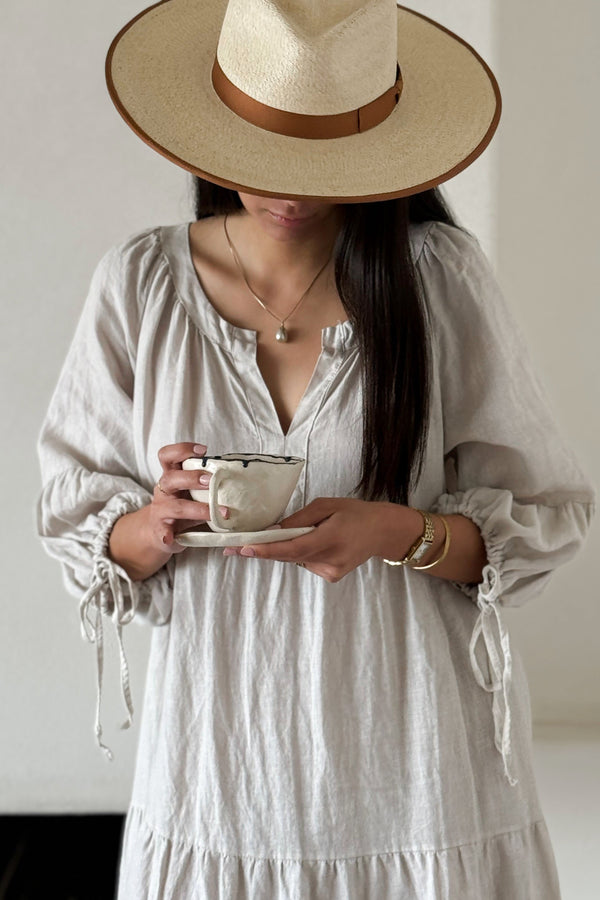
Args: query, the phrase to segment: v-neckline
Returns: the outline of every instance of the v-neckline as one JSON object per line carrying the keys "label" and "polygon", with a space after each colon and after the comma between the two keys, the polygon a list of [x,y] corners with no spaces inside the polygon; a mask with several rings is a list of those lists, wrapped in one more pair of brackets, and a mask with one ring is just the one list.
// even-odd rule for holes
{"label": "v-neckline", "polygon": [[313,369],[290,419],[287,429],[284,428],[275,403],[272,392],[268,386],[258,362],[258,343],[256,346],[256,351],[254,359],[256,374],[269,398],[272,408],[274,420],[278,422],[281,432],[282,438],[285,440],[294,429],[297,420],[301,420],[301,413],[306,399],[313,391],[314,387],[313,383],[320,365],[323,354],[323,341],[321,344],[321,350],[315,362]]}
{"label": "v-neckline", "polygon": [[282,425],[272,395],[264,379],[257,360],[257,331],[234,325],[220,314],[207,296],[193,261],[190,236],[191,223],[163,228],[162,244],[170,266],[179,299],[193,322],[211,341],[220,345],[235,359],[239,375],[244,376],[244,388],[253,395],[250,401],[258,424],[276,434],[284,441],[308,419],[307,412],[314,405],[313,419],[320,405],[319,400],[332,380],[338,367],[330,364],[337,359],[340,365],[347,351],[356,344],[354,330],[349,319],[321,329],[321,351],[286,431]]}

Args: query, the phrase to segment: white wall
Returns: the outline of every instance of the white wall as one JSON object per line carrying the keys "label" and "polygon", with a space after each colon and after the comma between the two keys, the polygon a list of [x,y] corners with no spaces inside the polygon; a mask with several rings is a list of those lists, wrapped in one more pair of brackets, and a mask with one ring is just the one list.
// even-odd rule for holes
{"label": "white wall", "polygon": [[[501,283],[521,323],[554,404],[558,420],[575,447],[586,470],[598,485],[600,477],[599,385],[600,287],[598,141],[600,130],[598,114],[600,6],[592,0],[567,4],[554,0],[525,3],[520,0],[498,0],[495,21],[500,82],[504,97],[504,119],[498,142],[498,264]],[[597,521],[585,553],[556,574],[548,590],[527,606],[506,616],[516,642],[524,655],[531,683],[534,713],[539,720],[570,723],[600,721],[599,591],[596,570],[600,534]]]}
{"label": "white wall", "polygon": [[[118,696],[116,650],[109,644],[106,663],[105,736],[117,754],[110,766],[94,747],[92,729],[95,698],[95,652],[79,636],[77,602],[65,593],[57,564],[45,557],[35,536],[32,510],[40,486],[34,443],[95,264],[106,248],[139,228],[189,217],[186,176],[146,147],[124,125],[110,103],[103,80],[104,55],[114,33],[142,7],[138,0],[75,4],[66,0],[4,0],[0,52],[3,68],[0,91],[3,114],[3,216],[0,234],[3,266],[0,338],[2,349],[2,536],[3,608],[0,644],[0,812],[123,810],[128,799],[136,733],[118,733],[113,726],[123,718]],[[594,6],[592,0],[579,0],[580,18],[570,18],[559,3],[534,2],[526,9],[514,0],[456,0],[451,4],[432,0],[414,5],[471,41],[498,72],[506,106],[499,136],[481,159],[452,182],[449,192],[464,223],[481,235],[526,332],[563,422],[590,471],[597,467],[597,389],[597,355],[592,352],[597,228],[597,183],[592,174],[590,114],[595,102],[592,46]],[[530,675],[534,713],[539,719],[598,721],[596,636],[600,623],[594,588],[593,543],[586,552],[560,574],[542,598],[508,616],[514,640],[522,649]],[[148,631],[130,625],[125,634],[136,707],[141,708]]]}
{"label": "white wall", "polygon": [[[443,186],[443,190],[460,222],[477,235],[484,249],[492,261],[496,262],[497,238],[497,138],[494,138],[484,153],[468,168]],[[453,0],[452,4],[444,0],[418,0],[418,2],[407,2],[403,4],[439,22],[472,45],[495,72],[496,66],[496,48],[494,30],[494,0]]]}
{"label": "white wall", "polygon": [[[142,7],[138,0],[105,0],[101,3],[73,3],[68,0],[4,0],[0,35],[3,178],[3,208],[10,212],[1,219],[2,275],[2,421],[6,425],[2,447],[3,538],[0,542],[4,580],[0,657],[0,811],[120,810],[128,798],[136,734],[115,732],[115,725],[124,719],[116,681],[117,660],[114,646],[107,647],[104,725],[107,740],[115,752],[115,761],[109,765],[94,745],[95,663],[94,648],[80,640],[77,602],[64,591],[58,565],[44,554],[34,533],[33,508],[40,484],[34,442],[74,328],[95,265],[107,248],[137,230],[156,224],[180,221],[188,216],[186,177],[139,141],[116,114],[104,85],[104,56],[115,32]],[[124,637],[131,668],[134,704],[141,709],[147,631],[135,626]]]}

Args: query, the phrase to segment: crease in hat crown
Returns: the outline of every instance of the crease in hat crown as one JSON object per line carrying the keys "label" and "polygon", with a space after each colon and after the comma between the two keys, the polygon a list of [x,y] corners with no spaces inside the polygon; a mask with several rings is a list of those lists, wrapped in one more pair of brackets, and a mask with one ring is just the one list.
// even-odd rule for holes
{"label": "crease in hat crown", "polygon": [[395,0],[293,0],[229,0],[217,48],[217,60],[223,72],[236,87],[251,98],[270,107],[302,115],[333,115],[356,109],[373,101],[396,82],[397,50],[397,8]]}

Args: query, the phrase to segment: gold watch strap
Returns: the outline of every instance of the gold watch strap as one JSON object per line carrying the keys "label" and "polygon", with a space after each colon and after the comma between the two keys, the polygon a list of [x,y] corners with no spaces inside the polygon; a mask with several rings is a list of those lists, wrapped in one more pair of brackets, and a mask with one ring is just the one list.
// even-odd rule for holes
{"label": "gold watch strap", "polygon": [[433,543],[435,535],[435,528],[433,518],[429,513],[419,509],[418,512],[422,515],[424,522],[424,526],[423,531],[419,538],[414,542],[403,559],[398,561],[384,560],[388,565],[399,566],[407,565],[413,562],[418,562],[431,547]]}
{"label": "gold watch strap", "polygon": [[424,565],[411,566],[413,569],[422,571],[434,568],[434,567],[444,561],[449,551],[451,540],[451,532],[449,524],[445,516],[439,515],[440,520],[441,520],[445,530],[445,535],[444,544],[441,552],[434,561]]}

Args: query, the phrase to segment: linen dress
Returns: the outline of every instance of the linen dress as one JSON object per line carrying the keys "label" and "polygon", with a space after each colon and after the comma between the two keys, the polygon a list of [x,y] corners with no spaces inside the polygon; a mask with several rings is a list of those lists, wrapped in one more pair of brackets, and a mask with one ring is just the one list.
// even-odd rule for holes
{"label": "linen dress", "polygon": [[[300,456],[308,461],[287,511],[292,512],[319,496],[353,496],[358,479],[362,428],[360,367],[352,325],[346,321],[322,331],[322,355],[285,436],[256,362],[256,335],[222,320],[204,294],[191,260],[187,225],[150,229],[108,253],[100,264],[42,431],[40,446],[44,485],[39,507],[39,528],[48,552],[62,561],[68,587],[81,598],[82,627],[97,647],[101,675],[103,626],[121,628],[135,616],[154,625],[133,789],[123,840],[119,900],[224,898],[351,900],[557,900],[560,887],[532,772],[530,707],[525,672],[502,623],[500,607],[519,605],[541,590],[555,567],[571,558],[583,540],[592,509],[593,493],[557,428],[486,259],[473,236],[451,226],[428,223],[411,228],[411,246],[429,312],[432,337],[432,393],[429,437],[422,476],[409,502],[420,508],[469,516],[481,529],[489,559],[481,585],[459,585],[372,558],[334,585],[292,564],[223,556],[220,549],[188,549],[146,582],[134,583],[107,555],[108,536],[115,519],[148,503],[160,472],[156,451],[165,444],[190,440],[205,443],[211,455],[231,451]],[[130,704],[126,664],[122,656],[124,695]]]}

